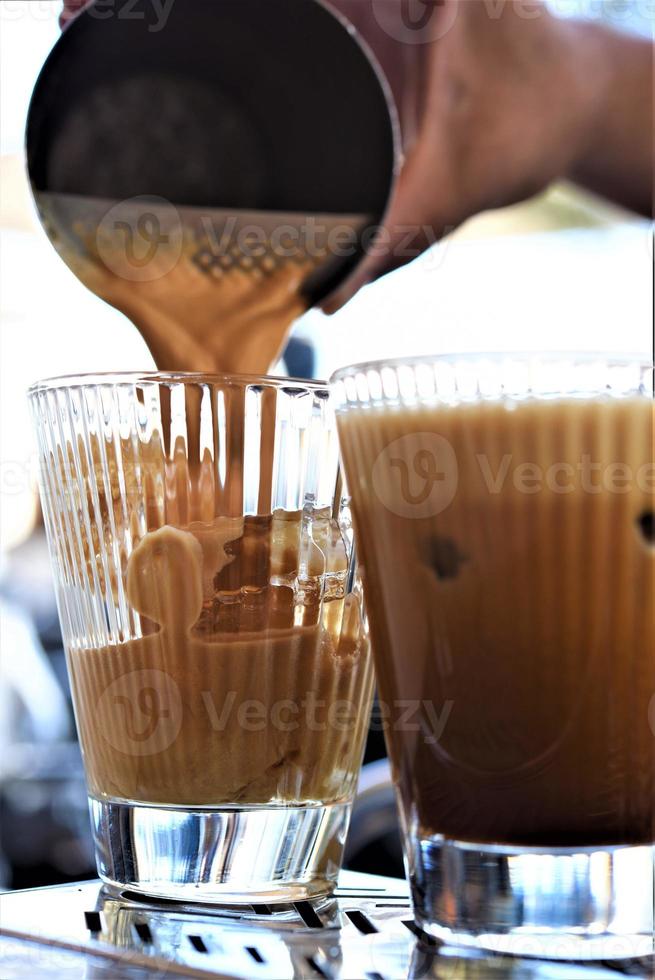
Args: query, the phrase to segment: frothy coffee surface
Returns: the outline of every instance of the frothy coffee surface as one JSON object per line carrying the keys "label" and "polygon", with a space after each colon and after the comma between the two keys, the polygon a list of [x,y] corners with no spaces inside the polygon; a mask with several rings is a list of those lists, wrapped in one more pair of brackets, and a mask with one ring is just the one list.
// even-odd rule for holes
{"label": "frothy coffee surface", "polygon": [[[353,411],[338,422],[346,470],[351,474],[355,528],[361,556],[380,696],[390,709],[388,739],[407,820],[418,822],[422,832],[468,841],[542,847],[653,843],[655,839],[655,667],[654,404],[646,397],[618,399],[493,403],[448,408]],[[398,706],[416,706],[408,726]]]}

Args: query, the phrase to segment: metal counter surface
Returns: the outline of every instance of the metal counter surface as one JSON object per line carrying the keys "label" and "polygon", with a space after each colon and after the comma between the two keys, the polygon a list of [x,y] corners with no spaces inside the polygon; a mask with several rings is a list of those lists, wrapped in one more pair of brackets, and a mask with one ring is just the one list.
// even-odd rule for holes
{"label": "metal counter surface", "polygon": [[61,980],[151,980],[154,976],[174,980],[180,977],[262,978],[324,978],[328,980],[391,980],[395,978],[436,978],[440,980],[614,980],[621,974],[645,978],[653,976],[653,961],[582,964],[492,956],[449,948],[421,933],[412,920],[406,881],[344,871],[334,897],[320,901],[271,906],[214,907],[156,903],[130,893],[112,893],[98,881],[4,893],[0,898],[0,974],[3,980],[54,978]]}

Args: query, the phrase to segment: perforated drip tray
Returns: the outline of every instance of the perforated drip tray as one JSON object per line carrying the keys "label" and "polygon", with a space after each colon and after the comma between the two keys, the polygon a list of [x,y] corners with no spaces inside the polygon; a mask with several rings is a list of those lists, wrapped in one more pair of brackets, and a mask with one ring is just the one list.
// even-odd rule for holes
{"label": "perforated drip tray", "polygon": [[344,872],[333,899],[289,905],[213,908],[148,901],[131,893],[112,894],[97,881],[7,893],[1,896],[1,980],[47,977],[146,980],[158,976],[173,980],[178,977],[273,978],[319,978],[353,980],[432,977],[447,980],[482,980],[509,977],[519,980],[616,980],[618,971],[641,977],[650,975],[645,963],[580,966],[571,964],[484,956],[448,948],[422,933],[412,920],[406,883],[401,880]]}

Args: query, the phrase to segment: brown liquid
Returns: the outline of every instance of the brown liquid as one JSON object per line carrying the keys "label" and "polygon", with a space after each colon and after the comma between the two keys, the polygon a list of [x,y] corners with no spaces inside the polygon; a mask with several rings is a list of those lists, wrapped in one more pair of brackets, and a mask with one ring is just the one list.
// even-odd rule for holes
{"label": "brown liquid", "polygon": [[[424,833],[471,841],[540,846],[648,844],[655,840],[655,543],[653,533],[654,404],[645,399],[518,403],[511,412],[499,403],[450,408],[354,412],[340,419],[341,449],[352,489],[355,526],[362,559],[380,695],[391,708],[387,740],[408,821],[416,820]],[[435,475],[416,447],[429,449],[434,432],[449,441],[457,459],[457,488],[451,503],[430,516],[422,492]],[[626,463],[633,472],[628,491],[587,490],[612,476],[612,463]],[[417,440],[395,443],[374,470],[377,457],[389,444],[412,433],[424,433]],[[577,468],[587,455],[601,467],[584,477]],[[405,708],[426,702],[434,708],[414,710],[408,720],[421,730],[407,730]],[[557,483],[571,483],[572,493],[553,490]],[[523,463],[537,463],[539,471],[516,469]],[[501,482],[491,493],[485,478]],[[549,469],[558,462],[575,469]]]}
{"label": "brown liquid", "polygon": [[[367,725],[372,676],[357,600],[338,589],[321,604],[318,595],[300,602],[288,583],[297,576],[300,515],[278,513],[271,518],[219,519],[212,525],[191,525],[187,531],[166,526],[145,536],[129,557],[126,592],[130,605],[141,613],[144,636],[115,646],[70,651],[70,664],[88,782],[93,795],[158,803],[197,805],[311,801],[334,802],[352,795]],[[332,574],[344,573],[345,555],[333,553]]]}

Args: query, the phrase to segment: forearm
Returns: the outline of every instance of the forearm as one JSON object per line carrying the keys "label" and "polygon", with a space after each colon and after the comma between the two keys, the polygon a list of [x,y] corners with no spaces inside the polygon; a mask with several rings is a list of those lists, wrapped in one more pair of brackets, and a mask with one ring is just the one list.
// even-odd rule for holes
{"label": "forearm", "polygon": [[579,150],[566,176],[581,185],[638,213],[653,217],[654,143],[655,130],[653,112],[653,47],[648,40],[621,34],[599,26],[578,24],[575,28],[579,35],[580,71],[587,72],[585,114],[587,124],[581,124]]}

